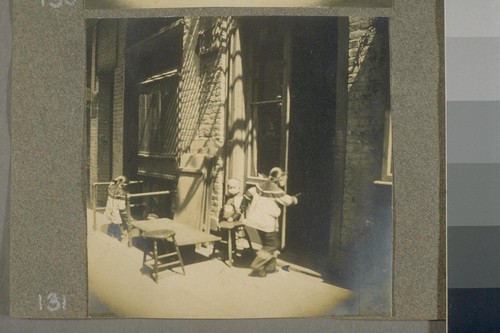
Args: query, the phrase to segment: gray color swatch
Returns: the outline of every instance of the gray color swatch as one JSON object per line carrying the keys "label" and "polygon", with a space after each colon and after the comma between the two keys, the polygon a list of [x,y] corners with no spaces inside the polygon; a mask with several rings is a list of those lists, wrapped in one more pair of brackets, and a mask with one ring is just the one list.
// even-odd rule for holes
{"label": "gray color swatch", "polygon": [[448,226],[500,226],[500,164],[448,164]]}
{"label": "gray color swatch", "polygon": [[453,101],[447,103],[447,163],[500,163],[500,101]]}
{"label": "gray color swatch", "polygon": [[448,288],[496,288],[500,287],[500,262],[497,257],[500,252],[500,227],[448,227]]}
{"label": "gray color swatch", "polygon": [[498,100],[500,95],[500,63],[497,58],[500,53],[500,38],[456,38],[448,37],[446,41],[447,101],[485,101]]}
{"label": "gray color swatch", "polygon": [[500,1],[496,0],[481,0],[480,5],[478,2],[467,0],[446,0],[446,37],[500,37]]}

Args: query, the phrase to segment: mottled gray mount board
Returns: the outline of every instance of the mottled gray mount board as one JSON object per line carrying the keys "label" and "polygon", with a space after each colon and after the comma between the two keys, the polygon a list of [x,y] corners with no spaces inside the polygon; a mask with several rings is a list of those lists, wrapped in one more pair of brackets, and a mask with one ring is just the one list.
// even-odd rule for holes
{"label": "mottled gray mount board", "polygon": [[[83,175],[84,97],[85,63],[84,22],[82,18],[83,7],[79,2],[74,6],[64,6],[60,8],[42,7],[40,1],[32,2],[15,1],[13,5],[13,34],[11,129],[12,151],[10,224],[11,264],[11,315],[25,317],[85,317],[87,310],[86,243],[85,208],[82,189],[84,179]],[[52,293],[57,294],[59,299],[66,296],[66,310],[51,311],[47,309],[47,297]],[[43,310],[39,306],[41,295]],[[57,306],[52,304],[50,310]]]}
{"label": "mottled gray mount board", "polygon": [[[443,3],[423,0],[413,1],[395,1],[392,8],[285,9],[151,10],[84,11],[82,1],[56,8],[42,7],[40,2],[14,2],[13,7],[14,40],[13,47],[11,128],[12,132],[11,213],[11,244],[10,277],[11,315],[22,317],[87,317],[87,279],[83,152],[84,134],[85,42],[84,17],[143,17],[185,15],[260,15],[265,14],[355,16],[389,16],[391,40],[391,88],[394,132],[394,274],[393,319],[445,319],[445,281],[444,116]],[[58,296],[59,309],[54,299],[48,304],[47,298],[52,292]]]}

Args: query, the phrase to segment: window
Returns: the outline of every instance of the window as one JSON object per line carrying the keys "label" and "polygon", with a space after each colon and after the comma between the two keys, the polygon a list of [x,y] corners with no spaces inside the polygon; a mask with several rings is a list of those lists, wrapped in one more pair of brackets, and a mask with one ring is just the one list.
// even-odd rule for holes
{"label": "window", "polygon": [[125,53],[126,57],[125,90],[125,108],[130,116],[130,122],[125,124],[124,133],[126,147],[123,160],[130,161],[128,173],[136,173],[141,176],[160,178],[168,180],[175,180],[178,175],[177,165],[179,138],[178,90],[180,79],[180,70],[182,62],[184,22],[181,18],[172,17],[152,20],[147,22],[137,19],[127,20],[127,36]]}
{"label": "window", "polygon": [[249,155],[249,168],[248,177],[252,178],[267,174],[272,167],[279,166],[285,167],[286,111],[283,101],[284,87],[286,83],[284,79],[285,65],[284,61],[285,47],[284,32],[276,24],[259,25],[259,29],[255,31],[252,46],[252,97],[250,102],[251,136],[251,151]]}
{"label": "window", "polygon": [[139,131],[138,154],[142,162],[139,167],[139,174],[169,178],[169,175],[155,169],[153,160],[175,159],[177,157],[178,143],[177,96],[177,90],[179,78],[178,71],[176,69],[155,75],[140,83],[139,110]]}
{"label": "window", "polygon": [[220,31],[217,31],[217,18],[213,17],[204,17],[200,19],[200,30],[197,41],[196,50],[197,54],[201,56],[203,55],[210,54],[219,50],[220,46]]}

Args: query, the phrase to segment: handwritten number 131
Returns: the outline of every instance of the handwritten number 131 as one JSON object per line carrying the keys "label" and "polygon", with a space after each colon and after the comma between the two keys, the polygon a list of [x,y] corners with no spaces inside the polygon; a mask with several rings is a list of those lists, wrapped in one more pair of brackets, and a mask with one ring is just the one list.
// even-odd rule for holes
{"label": "handwritten number 131", "polygon": [[50,311],[51,312],[62,310],[66,310],[66,295],[62,295],[62,299],[60,299],[56,293],[49,293],[46,298],[46,300],[44,300],[41,294],[37,295],[39,296],[39,309],[40,311],[44,310],[44,308]]}
{"label": "handwritten number 131", "polygon": [[43,8],[44,7],[47,5],[53,8],[59,8],[63,6],[64,5],[68,5],[73,6],[78,1],[76,0],[41,0],[41,4]]}

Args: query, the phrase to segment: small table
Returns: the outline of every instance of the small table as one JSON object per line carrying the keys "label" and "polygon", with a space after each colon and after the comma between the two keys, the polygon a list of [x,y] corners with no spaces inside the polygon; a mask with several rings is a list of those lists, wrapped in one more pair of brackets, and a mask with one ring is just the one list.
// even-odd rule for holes
{"label": "small table", "polygon": [[175,232],[175,236],[178,246],[194,245],[202,243],[213,242],[219,241],[221,238],[206,232],[204,232],[191,226],[183,224],[167,218],[156,219],[135,221],[130,224],[143,232],[153,232],[157,230],[169,229]]}

